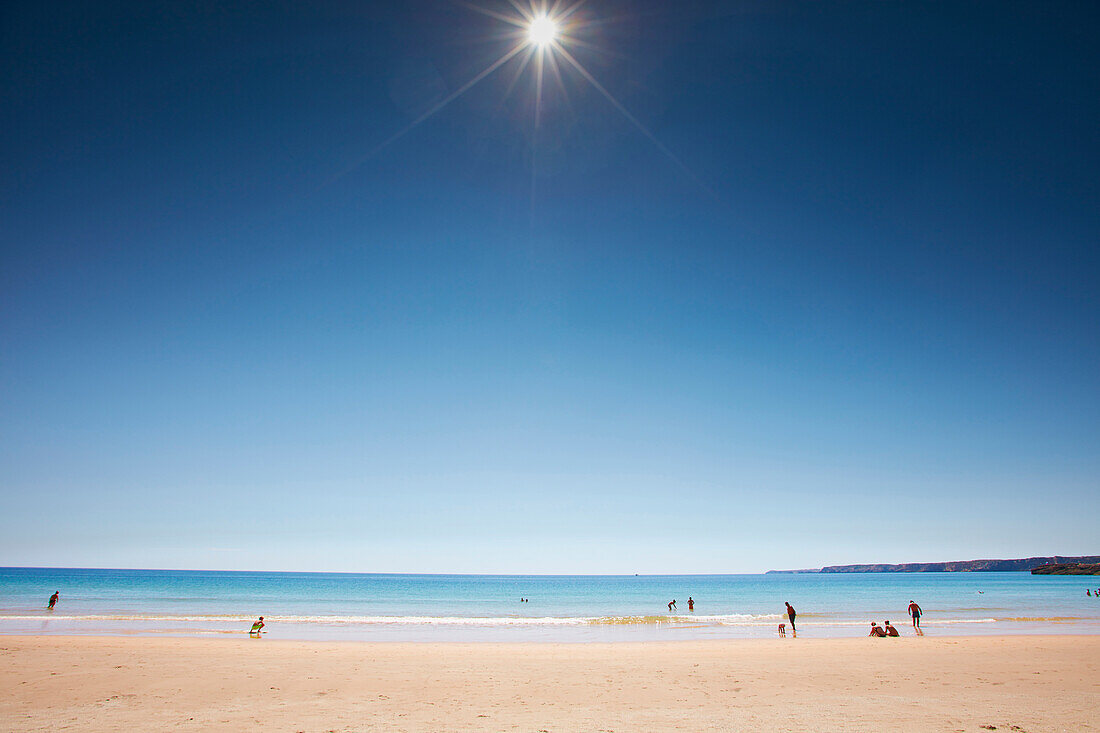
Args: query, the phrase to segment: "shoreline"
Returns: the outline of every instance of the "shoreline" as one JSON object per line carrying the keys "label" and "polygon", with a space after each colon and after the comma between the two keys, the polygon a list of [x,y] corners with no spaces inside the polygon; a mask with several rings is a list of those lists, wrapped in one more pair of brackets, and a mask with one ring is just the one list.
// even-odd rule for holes
{"label": "shoreline", "polygon": [[405,731],[511,730],[534,731],[795,730],[983,732],[981,725],[1016,731],[1096,730],[1095,712],[1100,706],[1100,635],[1012,636],[978,637],[903,637],[899,639],[750,639],[596,643],[372,642],[73,636],[8,636],[0,638],[0,684],[8,693],[0,699],[0,728],[18,733],[64,729],[80,731],[181,730]]}
{"label": "shoreline", "polygon": [[[778,638],[777,625],[787,619],[734,623],[679,618],[656,621],[627,620],[619,623],[565,619],[505,619],[506,623],[491,623],[493,619],[463,619],[461,623],[386,621],[326,621],[302,622],[266,615],[265,639],[308,642],[419,643],[634,643],[674,641],[766,641]],[[246,636],[255,616],[236,619],[134,619],[111,621],[58,617],[45,620],[7,620],[0,615],[0,639],[26,637],[59,638],[169,638],[230,639]],[[1042,636],[1100,636],[1098,619],[1068,616],[959,620],[935,620],[925,617],[921,628],[926,636],[955,639]],[[799,619],[798,630],[802,639],[849,639],[865,637],[870,620],[883,623],[885,616],[872,619],[835,620]],[[895,624],[902,637],[918,637],[907,619],[897,618]]]}
{"label": "shoreline", "polygon": [[[765,646],[779,644],[847,644],[861,643],[865,639],[870,643],[876,643],[876,638],[865,635],[841,637],[807,637],[803,635],[780,637],[774,632],[767,638],[751,637],[695,638],[618,641],[515,641],[509,640],[475,641],[449,640],[444,641],[426,640],[399,641],[352,639],[308,639],[280,638],[264,632],[261,638],[251,637],[247,630],[238,633],[201,636],[139,633],[117,634],[0,634],[0,644],[10,640],[22,640],[52,644],[64,641],[106,643],[118,640],[130,640],[137,643],[162,641],[199,644],[246,643],[258,645],[300,645],[309,647],[331,645],[355,645],[384,647],[433,645],[478,647],[483,646],[550,646],[579,647],[600,646],[617,647],[663,645],[754,645]],[[995,643],[1022,640],[1038,641],[1051,639],[1074,640],[1084,643],[1096,642],[1100,650],[1100,634],[1073,632],[1060,633],[1032,633],[973,635],[947,635],[902,633],[901,637],[883,637],[881,643],[962,643],[972,641]]]}
{"label": "shoreline", "polygon": [[[806,643],[813,642],[851,641],[865,638],[869,622],[844,627],[853,631],[849,634],[822,634],[816,627],[799,625],[797,638],[787,629],[787,637],[779,636],[775,626],[751,635],[711,633],[701,634],[714,628],[677,625],[657,630],[647,629],[593,629],[587,634],[562,634],[549,631],[540,636],[523,629],[508,629],[512,634],[496,629],[437,630],[426,633],[424,628],[392,630],[367,635],[324,633],[313,635],[283,635],[279,630],[263,632],[262,643],[398,645],[405,644],[479,645],[484,644],[508,645],[600,645],[720,643],[765,643],[790,640]],[[130,629],[114,632],[96,630],[85,633],[24,633],[0,631],[0,641],[8,639],[99,639],[186,640],[220,642],[231,642],[243,639],[255,641],[246,629],[210,632],[198,632]],[[944,640],[1054,638],[1100,638],[1100,632],[1092,629],[1049,627],[1043,630],[1032,625],[1026,630],[1011,633],[997,628],[987,633],[970,633],[957,627],[922,626],[922,634],[913,633],[912,627],[895,625],[902,639]]]}

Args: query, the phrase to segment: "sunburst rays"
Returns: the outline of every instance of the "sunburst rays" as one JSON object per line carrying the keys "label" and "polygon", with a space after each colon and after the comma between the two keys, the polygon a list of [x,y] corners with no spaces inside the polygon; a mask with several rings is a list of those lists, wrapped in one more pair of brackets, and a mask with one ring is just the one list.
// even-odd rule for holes
{"label": "sunburst rays", "polygon": [[579,79],[592,87],[619,113],[679,169],[698,185],[709,192],[709,188],[576,58],[570,47],[601,51],[598,47],[578,37],[586,25],[578,13],[588,0],[576,0],[571,3],[560,0],[506,0],[509,8],[495,9],[467,0],[452,0],[455,4],[509,26],[503,33],[497,33],[496,37],[503,37],[511,44],[505,53],[441,100],[373,148],[369,154],[344,170],[338,177],[346,174],[377,154],[441,111],[475,86],[515,59],[516,68],[506,87],[501,104],[512,94],[520,79],[526,74],[532,74],[533,112],[531,141],[532,193],[533,205],[539,129],[542,122],[547,71],[567,104],[571,107],[564,71],[571,69]]}

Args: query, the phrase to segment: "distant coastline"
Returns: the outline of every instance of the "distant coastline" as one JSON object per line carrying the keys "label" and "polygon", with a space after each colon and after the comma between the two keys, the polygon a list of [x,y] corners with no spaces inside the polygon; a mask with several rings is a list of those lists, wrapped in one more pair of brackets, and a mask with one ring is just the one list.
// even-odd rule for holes
{"label": "distant coastline", "polygon": [[1031,570],[1032,575],[1100,575],[1100,563],[1094,563],[1090,564],[1082,563],[1065,563],[1061,564],[1050,564],[1042,565]]}
{"label": "distant coastline", "polygon": [[817,569],[779,570],[770,570],[765,574],[893,573],[940,572],[1028,572],[1045,565],[1088,565],[1100,563],[1100,556],[1049,556],[1018,559],[993,559],[924,563],[886,564],[863,564],[828,566]]}

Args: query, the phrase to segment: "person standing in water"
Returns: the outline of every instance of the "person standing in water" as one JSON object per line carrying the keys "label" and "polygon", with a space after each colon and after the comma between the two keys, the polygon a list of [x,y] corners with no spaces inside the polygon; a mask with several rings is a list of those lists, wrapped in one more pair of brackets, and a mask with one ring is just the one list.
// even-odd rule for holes
{"label": "person standing in water", "polygon": [[907,610],[912,619],[912,624],[915,629],[920,629],[920,618],[922,614],[922,611],[919,605],[915,603],[915,601],[911,600]]}
{"label": "person standing in water", "polygon": [[795,620],[796,616],[796,612],[789,602],[785,602],[786,609],[789,620],[791,627],[792,632],[796,632]]}
{"label": "person standing in water", "polygon": [[50,598],[48,604],[48,609],[53,610],[59,598],[59,591],[55,591],[55,592]]}
{"label": "person standing in water", "polygon": [[673,600],[668,603],[668,608],[669,612],[672,612],[676,607],[676,602],[674,598]]}
{"label": "person standing in water", "polygon": [[689,596],[688,603],[688,610],[693,613],[694,607],[694,603],[693,598]]}

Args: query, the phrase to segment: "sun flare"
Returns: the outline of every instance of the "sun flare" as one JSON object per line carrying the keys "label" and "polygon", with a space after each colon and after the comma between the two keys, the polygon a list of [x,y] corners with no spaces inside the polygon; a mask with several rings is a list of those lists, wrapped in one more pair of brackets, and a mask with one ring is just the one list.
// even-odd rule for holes
{"label": "sun flare", "polygon": [[558,23],[551,18],[545,15],[539,15],[530,21],[527,30],[527,38],[530,43],[541,48],[547,46],[555,41],[559,32]]}
{"label": "sun flare", "polygon": [[[446,107],[482,81],[507,65],[511,66],[511,79],[504,94],[506,100],[525,72],[532,81],[530,104],[533,114],[533,130],[531,141],[532,201],[534,200],[535,154],[537,135],[542,119],[545,80],[556,82],[559,93],[569,108],[566,82],[582,80],[606,99],[608,103],[645,136],[655,147],[700,186],[709,192],[709,188],[593,75],[574,54],[580,52],[603,53],[602,49],[585,38],[585,32],[600,24],[588,19],[581,10],[588,0],[512,0],[492,0],[500,8],[484,7],[477,0],[452,0],[468,9],[496,20],[509,27],[505,32],[493,34],[490,38],[507,38],[512,45],[502,55],[423,113],[379,144],[367,157],[373,156]],[[505,2],[512,10],[504,9]]]}

